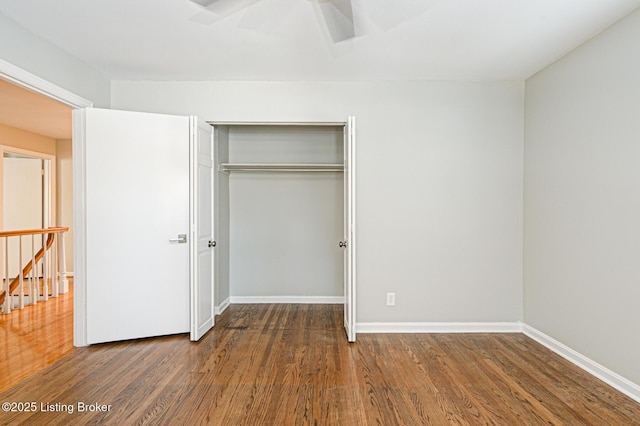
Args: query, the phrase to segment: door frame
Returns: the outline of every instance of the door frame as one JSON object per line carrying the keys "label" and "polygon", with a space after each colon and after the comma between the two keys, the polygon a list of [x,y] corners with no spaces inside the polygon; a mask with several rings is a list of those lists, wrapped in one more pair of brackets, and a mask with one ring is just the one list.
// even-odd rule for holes
{"label": "door frame", "polygon": [[344,191],[345,203],[344,207],[345,219],[345,225],[344,236],[346,245],[345,249],[345,284],[345,295],[344,312],[345,328],[349,342],[355,342],[357,333],[356,312],[356,292],[357,286],[356,271],[357,267],[356,256],[356,248],[357,244],[356,237],[356,184],[355,180],[356,174],[356,164],[355,160],[356,150],[356,121],[355,116],[349,116],[344,128]]}
{"label": "door frame", "polygon": [[[44,165],[45,169],[44,182],[45,199],[43,201],[43,211],[44,227],[54,226],[57,218],[57,196],[55,188],[57,187],[56,174],[56,156],[39,152],[14,147],[5,145],[0,145],[0,157],[4,162],[4,153],[9,153],[47,161]],[[4,198],[3,187],[3,178],[0,174],[0,199]],[[0,224],[4,224],[4,214],[0,210]]]}
{"label": "door frame", "polygon": [[7,81],[15,85],[57,101],[74,109],[93,107],[93,102],[79,96],[42,78],[1,59],[0,60],[0,79]]}
{"label": "door frame", "polygon": [[[43,197],[41,201],[42,205],[42,220],[43,218],[42,229],[57,225],[57,214],[58,208],[56,170],[56,156],[35,151],[4,145],[0,145],[0,161],[2,161],[2,166],[0,166],[0,200],[4,201],[4,171],[5,161],[4,154],[9,153],[42,161],[43,177]],[[5,221],[4,209],[0,209],[0,224],[4,229]]]}
{"label": "door frame", "polygon": [[[343,179],[345,191],[344,195],[349,197],[349,209],[345,202],[344,208],[345,216],[349,212],[349,218],[345,217],[345,227],[343,237],[348,243],[348,247],[345,251],[344,266],[350,265],[349,270],[344,273],[345,280],[344,285],[344,303],[345,307],[344,324],[348,341],[355,342],[357,333],[357,300],[356,296],[357,284],[357,268],[356,251],[357,237],[355,220],[356,220],[356,144],[355,124],[356,120],[355,116],[348,116],[345,121],[237,121],[231,120],[227,121],[209,120],[205,121],[216,129],[220,126],[293,126],[324,127],[341,127],[343,131],[343,148],[347,149],[347,144],[351,143],[349,152],[351,157],[347,165],[347,158],[345,158],[345,170],[349,167],[349,173],[345,172]],[[215,290],[217,294],[220,281],[215,281]],[[347,303],[350,303],[350,308],[348,313],[346,307]],[[220,200],[215,199],[216,205],[220,206]],[[351,189],[347,195],[347,185]],[[350,226],[346,226],[348,221]]]}
{"label": "door frame", "polygon": [[[73,137],[72,144],[74,215],[74,346],[87,346],[86,325],[86,281],[85,230],[86,216],[85,193],[84,146]],[[48,81],[10,63],[0,59],[0,79],[7,81],[17,86],[31,91],[57,101],[74,109],[89,108],[95,106],[92,102]],[[77,127],[74,122],[74,135]]]}

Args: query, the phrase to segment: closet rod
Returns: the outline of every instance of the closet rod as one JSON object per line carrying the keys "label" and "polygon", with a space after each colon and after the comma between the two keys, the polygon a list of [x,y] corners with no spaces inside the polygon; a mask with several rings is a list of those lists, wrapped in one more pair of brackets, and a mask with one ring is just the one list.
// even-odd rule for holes
{"label": "closet rod", "polygon": [[241,121],[207,121],[208,124],[215,126],[258,126],[262,127],[271,126],[305,127],[344,127],[347,123],[342,121],[330,122],[275,122],[263,121],[253,122],[249,121],[245,122]]}
{"label": "closet rod", "polygon": [[294,169],[290,168],[282,169],[275,169],[271,168],[265,169],[259,169],[255,168],[245,169],[236,168],[228,170],[222,170],[226,172],[232,172],[230,171],[237,172],[342,172],[345,170],[341,169]]}
{"label": "closet rod", "polygon": [[336,172],[341,172],[345,170],[343,164],[290,164],[258,163],[249,164],[247,163],[222,163],[220,169],[222,171],[243,171],[247,172],[252,171],[294,172],[319,172],[323,171]]}

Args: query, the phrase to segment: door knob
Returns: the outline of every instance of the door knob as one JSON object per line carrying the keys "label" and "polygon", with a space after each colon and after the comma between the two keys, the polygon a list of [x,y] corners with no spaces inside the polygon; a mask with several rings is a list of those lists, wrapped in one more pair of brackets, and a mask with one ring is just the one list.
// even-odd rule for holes
{"label": "door knob", "polygon": [[208,247],[216,247],[216,241],[210,240],[208,243]]}
{"label": "door knob", "polygon": [[340,241],[339,243],[339,247],[344,248],[348,247],[347,246],[347,241]]}
{"label": "door knob", "polygon": [[178,234],[178,238],[174,239],[169,239],[169,242],[174,243],[179,243],[179,244],[188,242],[187,241],[187,235],[185,234]]}

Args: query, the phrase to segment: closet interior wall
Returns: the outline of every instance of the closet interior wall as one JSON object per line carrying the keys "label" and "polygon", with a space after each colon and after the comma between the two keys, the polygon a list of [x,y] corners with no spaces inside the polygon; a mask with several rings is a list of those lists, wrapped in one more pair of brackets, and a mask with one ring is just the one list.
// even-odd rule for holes
{"label": "closet interior wall", "polygon": [[233,303],[258,299],[310,298],[309,300],[339,300],[344,296],[343,277],[343,250],[337,245],[343,238],[344,216],[344,184],[342,171],[275,171],[271,170],[223,171],[223,164],[343,164],[344,127],[321,125],[216,125],[218,176],[217,224],[216,239],[217,301],[229,300]]}

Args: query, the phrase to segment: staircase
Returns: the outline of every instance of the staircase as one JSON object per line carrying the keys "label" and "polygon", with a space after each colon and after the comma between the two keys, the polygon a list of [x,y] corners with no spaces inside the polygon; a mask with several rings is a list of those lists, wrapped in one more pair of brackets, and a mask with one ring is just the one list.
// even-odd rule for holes
{"label": "staircase", "polygon": [[[56,297],[69,291],[65,263],[64,234],[68,231],[68,227],[54,227],[42,229],[6,231],[0,232],[0,273],[1,286],[0,293],[0,307],[2,314],[9,314],[12,310],[24,308],[26,304],[34,305],[41,301],[47,301],[49,297]],[[10,265],[15,265],[16,263],[22,267],[16,277],[10,276]],[[23,246],[26,241],[31,243],[31,251],[30,256],[23,256]],[[44,244],[36,252],[38,240],[45,240]],[[11,250],[10,245],[15,248],[16,242],[18,250]]]}

